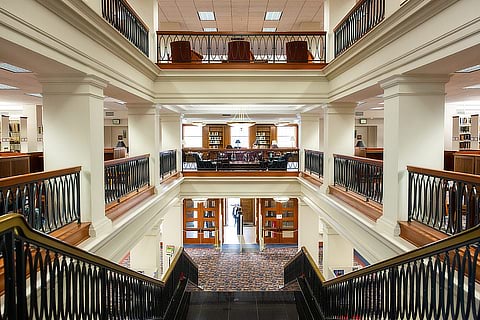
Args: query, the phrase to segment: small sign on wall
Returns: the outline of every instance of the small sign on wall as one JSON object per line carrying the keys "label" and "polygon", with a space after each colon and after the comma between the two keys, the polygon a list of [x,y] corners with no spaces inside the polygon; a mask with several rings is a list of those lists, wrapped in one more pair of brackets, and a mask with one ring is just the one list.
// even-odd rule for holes
{"label": "small sign on wall", "polygon": [[112,124],[115,125],[119,125],[121,121],[119,120],[121,119],[112,119]]}

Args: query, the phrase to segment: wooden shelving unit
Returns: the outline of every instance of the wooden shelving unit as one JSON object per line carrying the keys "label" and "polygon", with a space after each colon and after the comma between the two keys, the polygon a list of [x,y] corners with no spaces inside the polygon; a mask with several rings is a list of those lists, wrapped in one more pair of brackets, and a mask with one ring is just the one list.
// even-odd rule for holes
{"label": "wooden shelving unit", "polygon": [[467,150],[472,149],[472,141],[478,142],[478,116],[474,117],[476,121],[473,126],[477,128],[475,132],[476,132],[476,140],[474,135],[472,140],[472,117],[466,116],[455,116],[451,119],[453,120],[452,127],[452,149],[457,150]]}
{"label": "wooden shelving unit", "polygon": [[220,199],[208,199],[203,202],[198,202],[191,199],[184,199],[184,244],[215,244],[216,235],[219,227],[220,205]]}
{"label": "wooden shelving unit", "polygon": [[293,198],[290,199],[286,202],[277,202],[270,198],[260,199],[260,207],[262,218],[262,231],[265,244],[298,244],[298,200]]}
{"label": "wooden shelving unit", "polygon": [[216,149],[222,149],[226,147],[230,142],[230,136],[229,138],[230,132],[228,125],[207,125],[203,128],[202,135],[202,142],[203,148]]}

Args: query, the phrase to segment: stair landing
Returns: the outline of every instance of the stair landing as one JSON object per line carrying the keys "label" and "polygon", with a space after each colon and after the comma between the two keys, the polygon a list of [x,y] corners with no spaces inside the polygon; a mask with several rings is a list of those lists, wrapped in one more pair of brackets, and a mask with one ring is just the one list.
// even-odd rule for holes
{"label": "stair landing", "polygon": [[298,316],[293,291],[263,291],[219,292],[204,292],[192,292],[189,309],[186,320],[237,320],[273,320],[297,320]]}

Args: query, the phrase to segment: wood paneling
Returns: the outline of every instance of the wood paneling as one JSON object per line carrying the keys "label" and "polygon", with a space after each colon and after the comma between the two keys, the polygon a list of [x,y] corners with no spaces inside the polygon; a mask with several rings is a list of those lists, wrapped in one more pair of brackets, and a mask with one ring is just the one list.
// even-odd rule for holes
{"label": "wood paneling", "polygon": [[240,201],[240,205],[242,208],[243,215],[243,219],[244,223],[250,223],[254,224],[254,199],[249,199],[241,198]]}

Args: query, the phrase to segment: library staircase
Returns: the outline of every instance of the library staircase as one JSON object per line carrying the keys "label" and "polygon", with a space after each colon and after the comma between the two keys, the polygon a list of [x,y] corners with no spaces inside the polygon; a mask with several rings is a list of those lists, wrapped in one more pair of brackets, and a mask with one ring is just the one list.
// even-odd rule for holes
{"label": "library staircase", "polygon": [[334,279],[326,281],[306,249],[302,248],[283,268],[283,283],[288,284],[274,291],[203,291],[198,286],[199,268],[189,255],[180,247],[164,276],[159,280],[146,276],[34,230],[27,223],[23,216],[16,214],[8,214],[0,217],[0,265],[5,272],[0,278],[0,319],[241,319],[480,319],[480,299],[478,295],[478,285],[480,277],[480,225],[458,234]]}

